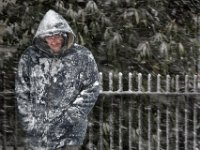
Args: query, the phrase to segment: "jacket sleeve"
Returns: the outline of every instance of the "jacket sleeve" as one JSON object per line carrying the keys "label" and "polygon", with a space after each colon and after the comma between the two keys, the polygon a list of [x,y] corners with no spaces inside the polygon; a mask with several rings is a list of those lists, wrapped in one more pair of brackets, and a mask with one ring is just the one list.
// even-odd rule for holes
{"label": "jacket sleeve", "polygon": [[30,64],[29,60],[29,56],[26,50],[26,53],[22,55],[19,62],[15,80],[15,91],[16,95],[18,112],[18,116],[22,126],[23,130],[25,130],[26,133],[30,134],[31,131],[33,127],[35,119],[34,118],[31,111],[32,105],[30,98],[30,88],[29,73],[29,69],[28,65]]}
{"label": "jacket sleeve", "polygon": [[85,71],[83,79],[83,87],[79,94],[68,109],[67,111],[68,121],[71,123],[82,120],[83,119],[85,120],[93,107],[98,97],[99,93],[99,77],[97,65],[91,53],[88,58],[88,62],[87,62]]}

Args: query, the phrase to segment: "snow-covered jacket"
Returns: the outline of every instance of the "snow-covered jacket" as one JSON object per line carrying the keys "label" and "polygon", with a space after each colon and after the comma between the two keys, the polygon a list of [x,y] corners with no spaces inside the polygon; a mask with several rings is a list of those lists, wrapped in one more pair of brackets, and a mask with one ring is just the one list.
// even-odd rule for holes
{"label": "snow-covered jacket", "polygon": [[[19,62],[16,78],[16,84],[15,88],[17,100],[19,116],[23,129],[27,135],[28,143],[31,149],[36,150],[51,150],[68,145],[78,145],[82,144],[86,133],[87,125],[87,117],[94,105],[99,95],[99,90],[98,71],[96,63],[92,54],[87,48],[74,43],[74,38],[75,36],[71,28],[65,19],[53,10],[49,10],[41,21],[33,40],[33,45],[27,48],[22,55]],[[64,44],[59,54],[54,55],[43,38],[53,34],[61,34],[65,40]]]}

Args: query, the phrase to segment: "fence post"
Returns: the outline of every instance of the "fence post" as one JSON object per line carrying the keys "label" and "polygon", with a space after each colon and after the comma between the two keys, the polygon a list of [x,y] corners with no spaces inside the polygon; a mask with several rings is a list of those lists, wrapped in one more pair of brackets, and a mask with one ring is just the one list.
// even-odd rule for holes
{"label": "fence post", "polygon": [[195,75],[193,77],[193,84],[194,92],[197,92],[197,81],[198,77],[199,76]]}
{"label": "fence post", "polygon": [[14,103],[15,105],[14,104],[15,114],[15,121],[14,134],[15,134],[14,137],[14,150],[17,150],[18,148],[17,149],[18,145],[18,126],[17,113],[17,108],[16,99]]}
{"label": "fence post", "polygon": [[140,72],[138,75],[138,92],[142,92],[142,74]]}
{"label": "fence post", "polygon": [[100,89],[100,92],[104,91],[103,90],[103,75],[101,71],[99,74]]}
{"label": "fence post", "polygon": [[160,88],[161,84],[161,78],[160,80],[161,76],[159,73],[157,76],[157,92],[160,93],[161,87]]}
{"label": "fence post", "polygon": [[141,115],[142,111],[141,113],[141,103],[140,106],[138,108],[138,134],[139,138],[138,145],[138,150],[142,150],[142,128],[141,130],[142,125],[142,121],[140,120],[142,120]]}
{"label": "fence post", "polygon": [[114,106],[113,100],[113,96],[111,99],[111,105],[110,112],[109,116],[110,114],[109,119],[110,133],[109,131],[110,135],[110,150],[114,150],[114,125],[113,120],[114,122],[113,117],[113,104]]}
{"label": "fence post", "polygon": [[7,137],[6,132],[6,119],[7,121],[6,112],[6,104],[4,90],[5,92],[5,82],[4,84],[5,80],[4,82],[5,77],[5,73],[3,71],[2,76],[2,91],[3,105],[3,119],[2,123],[3,133],[3,138],[2,136],[3,140],[2,147],[3,145],[2,150],[6,150],[6,144],[7,146],[6,141]]}
{"label": "fence post", "polygon": [[148,85],[147,89],[149,89],[146,91],[151,92],[151,74],[148,74],[148,79],[147,84],[148,82],[147,86]]}
{"label": "fence post", "polygon": [[134,99],[130,99],[129,101],[128,114],[128,128],[129,140],[128,144],[129,142],[129,150],[132,150],[132,123],[133,121],[132,116],[133,104],[132,100]]}
{"label": "fence post", "polygon": [[175,139],[176,138],[175,142],[176,146],[176,150],[179,150],[179,101],[178,104],[175,105],[177,105],[175,109],[175,119],[176,117],[175,122],[175,137],[176,135]]}
{"label": "fence post", "polygon": [[[166,150],[169,150],[170,149],[169,145],[170,147],[169,137],[170,139],[169,131],[169,127],[170,129],[169,124],[169,117],[170,111],[169,113],[169,108],[167,105],[166,112]],[[167,98],[167,100],[168,100],[168,99]]]}
{"label": "fence post", "polygon": [[[0,84],[0,100],[2,100],[3,101],[3,73],[2,72],[0,72],[0,82],[1,84]],[[3,142],[4,140],[3,139],[4,138],[4,134],[2,133],[2,135],[1,135],[0,139],[1,139],[1,142],[3,144],[4,142]],[[2,109],[0,111],[1,113],[4,114],[4,110],[2,105]],[[0,122],[2,127],[3,127],[3,118],[2,118],[2,121]],[[3,146],[1,145],[1,146]]]}
{"label": "fence post", "polygon": [[185,75],[185,93],[188,93],[188,75]]}
{"label": "fence post", "polygon": [[109,74],[109,91],[113,91],[113,75],[111,71]]}
{"label": "fence post", "polygon": [[148,150],[151,150],[152,149],[151,142],[151,135],[152,137],[151,133],[152,135],[151,130],[152,130],[151,125],[151,121],[152,123],[151,118],[151,113],[152,109],[151,108],[151,104],[149,104],[148,108],[147,106],[148,114]]}
{"label": "fence post", "polygon": [[179,75],[176,75],[176,91],[178,94],[179,90]]}
{"label": "fence post", "polygon": [[187,101],[185,105],[184,115],[184,119],[185,123],[184,121],[185,130],[185,134],[184,132],[185,137],[184,141],[185,139],[184,144],[185,150],[188,150],[188,103],[187,105],[188,101],[188,97],[187,100]]}
{"label": "fence post", "polygon": [[167,93],[170,92],[170,75],[167,75],[166,78],[166,91]]}
{"label": "fence post", "polygon": [[123,90],[123,83],[122,79],[123,81],[122,76],[124,75],[120,72],[118,75],[118,81],[119,79],[118,83],[119,87],[118,86],[118,91],[122,92]]}
{"label": "fence post", "polygon": [[160,129],[161,125],[161,115],[160,108],[160,104],[158,104],[157,113],[157,121],[156,119],[157,123],[157,150],[160,150],[161,149],[160,145],[161,147],[161,142],[160,144],[161,140],[160,137],[161,139],[161,127]]}
{"label": "fence post", "polygon": [[132,73],[129,73],[129,78],[128,76],[129,80],[128,78],[129,86],[128,84],[129,90],[130,91],[132,91],[132,75],[133,77]]}
{"label": "fence post", "polygon": [[122,126],[122,122],[123,108],[122,97],[120,97],[119,101],[120,99],[119,106],[119,150],[122,150],[123,148],[123,143],[122,139],[123,137]]}
{"label": "fence post", "polygon": [[193,150],[196,150],[197,144],[197,129],[196,131],[197,127],[197,108],[196,104],[194,104],[193,109]]}
{"label": "fence post", "polygon": [[100,127],[100,131],[98,132],[100,132],[99,136],[100,134],[100,140],[99,138],[100,142],[99,147],[100,145],[99,149],[102,150],[103,150],[103,110],[104,112],[103,107],[103,100],[101,100],[100,109],[100,122],[99,120]]}

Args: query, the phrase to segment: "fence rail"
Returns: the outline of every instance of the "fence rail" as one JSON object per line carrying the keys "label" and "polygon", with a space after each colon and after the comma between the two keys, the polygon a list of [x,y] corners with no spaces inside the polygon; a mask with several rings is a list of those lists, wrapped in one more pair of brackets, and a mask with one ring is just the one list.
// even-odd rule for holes
{"label": "fence rail", "polygon": [[[148,94],[159,94],[166,95],[164,94],[181,95],[196,95],[200,94],[200,77],[198,80],[198,75],[194,75],[190,76],[188,75],[182,76],[182,80],[180,80],[180,75],[176,75],[175,77],[169,77],[171,76],[166,74],[165,79],[161,80],[161,75],[159,74],[155,76],[154,74],[154,79],[156,76],[156,89],[155,87],[153,91],[152,84],[152,75],[150,74],[147,75],[147,80],[144,81],[143,76],[140,72],[136,76],[135,74],[135,79],[137,83],[135,86],[135,89],[133,89],[133,74],[131,73],[128,74],[128,78],[124,78],[128,80],[128,88],[127,90],[123,90],[124,85],[123,84],[123,75],[120,71],[118,74],[118,89],[114,90],[113,80],[113,76],[117,77],[116,73],[114,76],[112,72],[109,73],[108,85],[110,89],[106,90],[104,88],[103,73],[101,72],[99,73],[100,85],[100,94],[143,94],[141,95]],[[12,94],[14,93],[13,89],[5,89],[2,91],[0,91],[0,94]],[[142,83],[146,83],[146,91],[144,85]],[[181,84],[182,86],[179,85]]]}
{"label": "fence rail", "polygon": [[[136,74],[131,73],[126,74],[109,72],[108,74],[99,73],[101,87],[99,99],[90,117],[88,135],[82,149],[114,150],[116,149],[123,150],[158,150],[163,149],[170,150],[172,149],[177,150],[181,149],[188,150],[196,150],[200,149],[200,121],[198,118],[200,117],[199,86],[199,80],[197,75],[187,75],[183,76],[177,75],[173,76],[150,75],[152,74],[144,75],[140,73]],[[16,117],[16,107],[13,89],[6,89],[5,74],[1,80],[2,90],[0,93],[0,100],[2,104],[0,107],[0,131],[1,145],[0,149],[5,150],[10,146],[15,150],[23,148],[23,144],[20,138],[20,130],[18,125],[18,121]]]}

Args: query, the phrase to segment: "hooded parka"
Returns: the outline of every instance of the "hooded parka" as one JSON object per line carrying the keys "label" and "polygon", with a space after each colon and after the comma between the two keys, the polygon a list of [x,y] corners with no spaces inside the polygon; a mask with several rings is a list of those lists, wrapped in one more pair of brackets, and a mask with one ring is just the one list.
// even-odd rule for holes
{"label": "hooded parka", "polygon": [[[53,10],[49,10],[45,15],[42,20],[33,39],[33,44],[25,50],[20,59],[17,72],[15,86],[19,116],[23,128],[27,136],[29,148],[35,150],[52,150],[63,147],[67,145],[82,145],[86,133],[87,125],[87,117],[94,105],[99,95],[99,90],[98,71],[96,63],[92,54],[87,48],[74,43],[75,36],[70,26],[64,18]],[[64,40],[64,44],[59,53],[54,54],[43,38],[56,34],[59,34],[63,36]]]}

